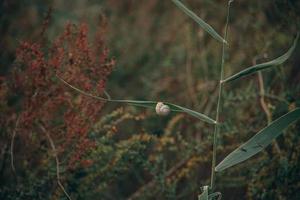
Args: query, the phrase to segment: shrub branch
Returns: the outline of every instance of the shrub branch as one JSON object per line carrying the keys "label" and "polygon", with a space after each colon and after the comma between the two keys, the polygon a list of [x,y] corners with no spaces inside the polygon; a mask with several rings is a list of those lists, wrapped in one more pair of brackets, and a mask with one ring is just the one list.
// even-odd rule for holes
{"label": "shrub branch", "polygon": [[56,163],[56,170],[57,182],[59,186],[62,190],[67,198],[70,200],[72,200],[70,196],[65,189],[60,180],[61,180],[60,175],[60,167],[59,160],[57,155],[57,151],[54,143],[50,135],[43,125],[41,124],[39,124],[40,129],[45,133],[52,149],[54,151],[54,155]]}

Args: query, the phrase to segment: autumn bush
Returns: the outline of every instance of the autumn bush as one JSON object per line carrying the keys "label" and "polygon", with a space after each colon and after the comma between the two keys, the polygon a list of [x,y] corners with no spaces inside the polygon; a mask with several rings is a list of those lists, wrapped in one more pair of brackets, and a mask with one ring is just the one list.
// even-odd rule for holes
{"label": "autumn bush", "polygon": [[[5,131],[4,135],[11,139],[11,167],[15,176],[6,177],[5,182],[12,184],[16,181],[21,181],[23,187],[32,187],[24,183],[32,176],[38,180],[42,176],[52,176],[49,170],[55,171],[54,155],[58,157],[64,174],[83,167],[89,167],[94,162],[83,157],[95,147],[95,141],[90,139],[88,134],[95,122],[99,117],[104,103],[73,93],[58,81],[57,74],[73,84],[81,87],[88,91],[93,91],[99,95],[103,94],[108,76],[113,69],[114,61],[108,57],[108,50],[103,44],[104,28],[100,27],[92,46],[88,39],[88,28],[86,24],[76,25],[69,23],[62,34],[53,42],[49,44],[44,41],[42,37],[32,42],[21,42],[16,52],[16,59],[10,76],[1,81],[3,108],[5,112],[1,112],[1,129]],[[4,191],[9,190],[8,195],[14,190],[18,191],[13,194],[21,197],[26,194],[19,195],[18,188],[7,187]],[[54,191],[56,186],[55,177],[51,184]],[[55,142],[55,149],[51,148],[51,142]],[[3,198],[7,198],[6,191]],[[68,179],[68,176],[64,177],[61,179]],[[41,196],[49,195],[45,193]]]}

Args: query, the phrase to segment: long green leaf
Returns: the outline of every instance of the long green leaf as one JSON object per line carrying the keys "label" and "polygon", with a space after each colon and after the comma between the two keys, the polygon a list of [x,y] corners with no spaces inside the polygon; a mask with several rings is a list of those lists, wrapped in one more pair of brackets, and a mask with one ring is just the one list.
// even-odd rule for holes
{"label": "long green leaf", "polygon": [[290,57],[294,50],[297,44],[299,37],[299,33],[298,33],[293,43],[293,44],[286,53],[279,57],[275,59],[268,62],[263,63],[252,66],[245,69],[229,77],[222,81],[223,83],[225,82],[229,82],[243,77],[254,73],[258,71],[262,70],[275,66],[279,65],[283,63]]}
{"label": "long green leaf", "polygon": [[171,110],[175,110],[185,113],[202,120],[209,123],[214,124],[216,124],[216,121],[207,116],[203,114],[187,108],[181,106],[166,102],[167,103],[163,103],[165,104],[169,106],[170,106]]}
{"label": "long green leaf", "polygon": [[215,171],[222,171],[225,169],[235,165],[244,161],[248,159],[264,149],[264,148],[272,142],[272,140],[279,136],[286,127],[287,127],[293,122],[300,118],[300,108],[298,108],[282,116],[260,131],[249,140],[231,153],[215,168]]}
{"label": "long green leaf", "polygon": [[[113,99],[96,96],[92,94],[86,92],[70,84],[63,79],[61,78],[57,75],[57,78],[66,85],[76,91],[84,95],[92,98],[97,99],[101,101],[105,101],[119,103],[125,103],[130,105],[135,106],[150,108],[154,110],[158,102],[156,101],[149,101],[129,100],[123,100]],[[216,121],[209,117],[203,114],[187,108],[174,104],[166,102],[164,102],[164,104],[169,106],[171,111],[176,112],[186,113],[187,114],[197,118],[208,123],[212,124],[216,124]]]}
{"label": "long green leaf", "polygon": [[219,41],[223,43],[227,43],[226,40],[221,37],[212,27],[199,17],[193,12],[189,9],[182,3],[178,0],[172,0],[174,4],[181,9],[184,13],[190,17],[196,22],[207,32],[214,38]]}

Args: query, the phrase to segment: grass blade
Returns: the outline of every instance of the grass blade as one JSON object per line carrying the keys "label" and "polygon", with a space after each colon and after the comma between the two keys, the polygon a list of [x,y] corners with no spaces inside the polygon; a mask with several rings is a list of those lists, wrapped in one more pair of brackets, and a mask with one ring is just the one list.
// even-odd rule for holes
{"label": "grass blade", "polygon": [[225,82],[229,82],[243,77],[254,73],[258,71],[262,70],[275,66],[279,65],[283,63],[290,57],[294,50],[297,44],[299,37],[299,33],[298,33],[293,43],[293,44],[287,52],[281,56],[275,59],[268,62],[263,63],[259,64],[246,68],[246,69],[239,72],[238,73],[231,76],[222,81],[223,83]]}
{"label": "grass blade", "polygon": [[272,140],[279,136],[286,127],[287,127],[293,122],[300,118],[300,108],[298,108],[282,116],[260,131],[249,140],[231,153],[215,168],[215,171],[222,171],[230,167],[240,163],[248,159],[261,151],[268,145],[272,142]]}
{"label": "grass blade", "polygon": [[[63,79],[57,75],[55,76],[63,83],[74,90],[86,96],[102,101],[112,102],[129,104],[129,105],[141,107],[150,108],[154,110],[156,105],[159,102],[155,101],[150,101],[130,100],[122,100],[107,98],[102,97],[93,95],[93,94],[88,93],[70,84]],[[187,114],[194,117],[211,124],[216,124],[216,121],[209,117],[203,114],[187,108],[174,104],[166,102],[164,102],[164,104],[169,106],[171,111],[176,112],[186,113]]]}
{"label": "grass blade", "polygon": [[199,17],[193,12],[189,9],[182,3],[178,0],[172,0],[174,4],[181,9],[184,13],[190,17],[197,23],[207,32],[214,38],[219,41],[223,43],[227,43],[226,40],[221,37],[212,27]]}
{"label": "grass blade", "polygon": [[163,103],[167,105],[171,108],[172,111],[182,112],[197,118],[208,123],[212,124],[216,124],[216,121],[207,116],[203,114],[187,108],[181,106],[166,102],[167,103]]}

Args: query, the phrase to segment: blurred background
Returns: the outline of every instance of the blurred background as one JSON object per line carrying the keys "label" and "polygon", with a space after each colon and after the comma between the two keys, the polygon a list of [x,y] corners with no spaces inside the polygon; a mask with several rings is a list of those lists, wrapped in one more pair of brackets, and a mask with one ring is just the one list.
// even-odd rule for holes
{"label": "blurred background", "polygon": [[[5,93],[4,84],[12,84],[11,76],[16,67],[16,53],[21,41],[37,41],[42,28],[46,26],[44,43],[51,44],[64,32],[67,24],[87,24],[90,46],[94,46],[93,39],[100,27],[109,58],[116,61],[111,73],[107,78],[106,91],[113,99],[128,99],[166,101],[190,108],[214,118],[216,109],[218,83],[221,59],[221,45],[181,11],[170,1],[150,0],[133,0],[45,1],[31,0],[27,1],[4,0],[0,2],[0,58],[1,97],[0,180],[0,199],[67,199],[56,182],[56,165],[52,150],[42,134],[33,135],[27,130],[26,141],[16,133],[14,154],[17,179],[11,168],[11,143],[16,117],[11,117],[19,111],[6,93],[13,94],[14,90]],[[153,110],[128,106],[121,104],[106,103],[87,132],[86,137],[96,143],[78,159],[86,163],[73,169],[67,167],[65,163],[72,149],[65,153],[59,153],[61,169],[61,181],[72,199],[197,199],[201,186],[209,184],[212,153],[212,139],[213,127],[189,116],[173,113],[165,117],[158,117]],[[217,160],[221,161],[227,154],[244,142],[273,120],[300,105],[300,45],[298,45],[292,57],[279,67],[264,71],[260,78],[257,73],[244,79],[232,82],[225,86],[221,119],[224,123],[218,139]],[[252,1],[242,1],[236,0],[232,3],[225,66],[225,77],[241,70],[253,64],[273,59],[285,53],[292,43],[300,26],[300,2],[296,0]],[[217,174],[216,190],[222,193],[224,199],[299,199],[300,179],[300,125],[298,121],[287,129],[277,142],[250,160],[242,164]],[[215,0],[185,0],[181,1],[213,27],[219,33],[223,34],[227,8],[227,1]],[[53,139],[57,146],[64,146],[64,135]],[[17,94],[14,98],[23,100]]]}

